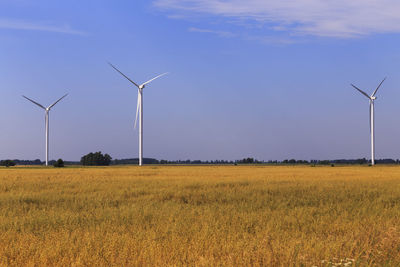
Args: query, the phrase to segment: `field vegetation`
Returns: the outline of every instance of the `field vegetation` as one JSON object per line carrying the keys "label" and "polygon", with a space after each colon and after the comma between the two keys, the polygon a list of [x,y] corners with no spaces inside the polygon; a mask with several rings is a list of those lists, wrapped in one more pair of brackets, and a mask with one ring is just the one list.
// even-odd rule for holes
{"label": "field vegetation", "polygon": [[373,167],[248,166],[168,166],[122,167],[111,167],[63,168],[0,168],[0,266],[165,266],[169,265],[212,266],[377,266],[400,266],[400,167],[379,166]]}

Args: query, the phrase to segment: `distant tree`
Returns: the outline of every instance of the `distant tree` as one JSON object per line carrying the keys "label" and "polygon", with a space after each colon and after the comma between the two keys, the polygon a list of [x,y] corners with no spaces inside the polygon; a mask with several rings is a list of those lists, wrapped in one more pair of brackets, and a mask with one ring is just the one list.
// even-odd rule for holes
{"label": "distant tree", "polygon": [[53,166],[56,167],[64,167],[64,161],[62,159],[58,159],[54,164]]}
{"label": "distant tree", "polygon": [[0,161],[0,166],[10,167],[11,166],[15,166],[15,162],[11,160],[7,159],[9,160],[4,160]]}
{"label": "distant tree", "polygon": [[362,164],[367,164],[368,162],[369,161],[365,158],[361,158],[363,159],[358,159],[357,158],[356,163],[361,165]]}
{"label": "distant tree", "polygon": [[310,163],[306,160],[297,160],[296,163],[299,164],[307,164]]}
{"label": "distant tree", "polygon": [[[243,159],[238,161],[238,163],[249,164],[256,162],[254,160],[254,158],[245,158]],[[213,163],[212,161],[211,163]]]}
{"label": "distant tree", "polygon": [[396,164],[396,161],[392,159],[377,159],[376,162],[376,164]]}
{"label": "distant tree", "polygon": [[106,154],[103,155],[100,151],[98,152],[92,153],[92,152],[88,154],[83,156],[81,159],[81,163],[82,165],[91,166],[108,166],[111,162],[112,159],[110,155]]}

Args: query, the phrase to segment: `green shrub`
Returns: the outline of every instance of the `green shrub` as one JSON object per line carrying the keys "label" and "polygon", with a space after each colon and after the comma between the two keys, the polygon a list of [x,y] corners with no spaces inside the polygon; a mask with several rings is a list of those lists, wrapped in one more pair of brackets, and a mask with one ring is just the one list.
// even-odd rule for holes
{"label": "green shrub", "polygon": [[9,160],[4,160],[0,161],[0,166],[10,167],[11,166],[15,166],[15,165],[14,161],[7,159]]}
{"label": "green shrub", "polygon": [[54,167],[64,167],[64,161],[62,159],[58,159],[54,164]]}

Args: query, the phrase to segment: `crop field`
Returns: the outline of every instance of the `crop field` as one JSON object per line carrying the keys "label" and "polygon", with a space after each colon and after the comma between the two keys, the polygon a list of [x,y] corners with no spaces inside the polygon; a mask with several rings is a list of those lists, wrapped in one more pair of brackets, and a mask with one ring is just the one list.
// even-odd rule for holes
{"label": "crop field", "polygon": [[249,166],[129,166],[125,167],[61,168],[0,168],[0,266],[171,266],[248,266],[400,266],[400,167],[381,166],[371,167]]}

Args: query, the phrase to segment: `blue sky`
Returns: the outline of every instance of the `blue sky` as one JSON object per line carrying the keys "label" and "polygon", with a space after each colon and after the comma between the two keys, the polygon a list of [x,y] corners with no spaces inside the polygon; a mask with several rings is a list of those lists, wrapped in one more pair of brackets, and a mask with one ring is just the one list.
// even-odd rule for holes
{"label": "blue sky", "polygon": [[79,160],[82,155],[92,151],[103,151],[115,158],[132,158],[138,155],[138,133],[133,128],[136,106],[137,90],[106,64],[108,60],[139,83],[166,71],[171,72],[144,89],[144,156],[162,159],[237,159],[250,156],[263,160],[292,158],[301,159],[329,159],[369,157],[368,100],[348,85],[352,83],[371,93],[384,77],[388,77],[377,95],[376,108],[376,158],[400,158],[400,126],[398,119],[400,94],[398,89],[400,60],[400,4],[393,0],[333,1],[312,0],[275,1],[201,0],[114,1],[54,1],[0,0],[0,113],[0,158],[44,159],[44,112],[21,97],[25,95],[47,106],[67,92],[68,97],[54,107],[50,114],[50,159]]}

